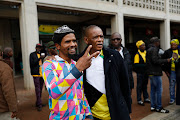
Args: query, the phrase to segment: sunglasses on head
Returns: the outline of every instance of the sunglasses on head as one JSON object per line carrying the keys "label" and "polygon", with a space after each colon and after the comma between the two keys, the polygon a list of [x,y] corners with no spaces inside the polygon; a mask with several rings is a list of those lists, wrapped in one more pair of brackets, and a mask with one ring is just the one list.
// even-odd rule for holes
{"label": "sunglasses on head", "polygon": [[110,40],[114,41],[117,40],[118,40],[118,41],[123,39],[119,38],[115,38]]}

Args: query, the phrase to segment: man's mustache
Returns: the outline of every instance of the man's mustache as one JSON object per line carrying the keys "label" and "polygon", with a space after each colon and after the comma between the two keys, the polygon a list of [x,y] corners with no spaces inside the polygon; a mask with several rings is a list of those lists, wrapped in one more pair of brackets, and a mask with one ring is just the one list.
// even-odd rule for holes
{"label": "man's mustache", "polygon": [[75,48],[76,51],[78,49],[75,47],[70,47],[69,46],[68,51],[73,48]]}

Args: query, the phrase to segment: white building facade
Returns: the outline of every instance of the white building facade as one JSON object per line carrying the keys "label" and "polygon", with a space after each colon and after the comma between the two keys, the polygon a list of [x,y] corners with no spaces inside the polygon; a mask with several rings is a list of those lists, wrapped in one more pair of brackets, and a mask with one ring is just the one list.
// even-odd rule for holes
{"label": "white building facade", "polygon": [[135,42],[139,39],[146,39],[147,36],[158,36],[161,41],[161,46],[164,50],[170,47],[170,39],[178,34],[180,22],[180,0],[1,0],[0,5],[0,47],[9,46],[13,47],[14,50],[21,49],[22,53],[23,68],[24,76],[24,87],[28,89],[34,88],[34,84],[30,73],[29,60],[29,56],[31,52],[35,51],[35,45],[40,42],[42,42],[41,39],[50,39],[51,36],[43,35],[39,35],[39,25],[42,24],[58,25],[69,24],[75,28],[75,31],[81,35],[77,36],[80,40],[78,42],[80,52],[86,46],[81,38],[84,26],[95,24],[101,27],[102,26],[106,36],[110,36],[110,34],[114,32],[118,32],[122,35],[123,41],[123,45]]}

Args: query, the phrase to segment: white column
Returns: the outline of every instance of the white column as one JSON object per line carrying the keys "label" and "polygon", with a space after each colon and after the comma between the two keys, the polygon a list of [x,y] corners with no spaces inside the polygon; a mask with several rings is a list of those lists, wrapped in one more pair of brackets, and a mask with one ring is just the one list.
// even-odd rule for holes
{"label": "white column", "polygon": [[123,13],[119,12],[116,14],[116,15],[111,18],[111,33],[117,32],[121,34],[122,40],[122,45],[124,46],[125,45],[124,32],[124,18]]}
{"label": "white column", "polygon": [[111,18],[111,34],[113,34],[113,33],[118,31],[118,27],[117,26],[118,24],[117,15],[113,16]]}
{"label": "white column", "polygon": [[24,0],[21,5],[20,7],[19,16],[21,38],[21,42],[22,56],[23,61],[24,79],[24,85],[26,89],[33,89],[34,87],[34,85],[32,77],[30,73],[29,56],[31,52],[35,51],[35,46],[38,42],[39,43],[38,23],[37,9],[36,2],[35,4],[34,0]]}
{"label": "white column", "polygon": [[168,49],[169,47],[170,49],[170,20],[169,19],[165,19],[167,20],[163,20],[165,21],[161,23],[160,26],[160,40],[161,48],[164,50]]}
{"label": "white column", "polygon": [[165,2],[166,6],[165,4],[166,8],[165,10],[166,14],[166,18],[160,25],[160,33],[161,47],[165,50],[169,48],[170,48],[170,36],[171,38],[170,31],[170,26],[169,11],[169,0],[166,0]]}
{"label": "white column", "polygon": [[119,6],[119,10],[118,10],[116,15],[111,18],[111,33],[117,32],[121,34],[122,40],[122,45],[124,46],[125,45],[124,30],[124,16],[122,12],[123,2],[123,0],[117,0],[118,3],[116,4]]}

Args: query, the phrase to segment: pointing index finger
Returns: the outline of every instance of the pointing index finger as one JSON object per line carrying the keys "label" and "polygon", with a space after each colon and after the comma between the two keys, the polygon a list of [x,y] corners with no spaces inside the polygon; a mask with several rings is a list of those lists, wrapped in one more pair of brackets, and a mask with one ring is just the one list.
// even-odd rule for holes
{"label": "pointing index finger", "polygon": [[96,51],[96,52],[90,55],[90,59],[93,57],[97,56],[100,52],[101,51]]}
{"label": "pointing index finger", "polygon": [[88,52],[89,54],[91,47],[92,49],[92,45],[89,45],[84,55],[88,56]]}

